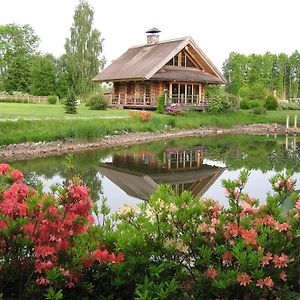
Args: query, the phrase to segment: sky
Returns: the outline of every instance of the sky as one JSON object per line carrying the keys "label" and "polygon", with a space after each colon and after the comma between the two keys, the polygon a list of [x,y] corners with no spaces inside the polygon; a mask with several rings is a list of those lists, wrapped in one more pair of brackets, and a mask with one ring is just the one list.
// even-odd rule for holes
{"label": "sky", "polygon": [[[169,0],[153,0],[149,1],[137,0],[87,0],[94,9],[94,27],[99,30],[104,41],[103,53],[109,63],[115,59],[132,46],[146,43],[146,36],[145,31],[153,27],[160,29],[160,40],[164,40],[187,36],[191,36],[213,63],[221,70],[223,63],[232,51],[248,55],[253,53],[262,54],[268,51],[276,54],[283,52],[289,55],[296,50],[300,51],[300,17],[300,0],[191,0],[187,1]],[[44,53],[51,53],[57,57],[64,53],[65,39],[70,36],[70,29],[72,25],[74,12],[79,0],[0,0],[0,25],[14,23],[21,25],[30,24],[41,40],[39,50]]]}

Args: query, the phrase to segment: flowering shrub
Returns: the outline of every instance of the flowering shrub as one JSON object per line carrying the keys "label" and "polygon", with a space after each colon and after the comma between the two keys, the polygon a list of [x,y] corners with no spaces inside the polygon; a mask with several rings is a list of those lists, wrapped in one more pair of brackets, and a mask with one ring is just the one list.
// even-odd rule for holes
{"label": "flowering shrub", "polygon": [[[169,186],[161,186],[148,202],[141,205],[139,209],[131,206],[122,207],[116,217],[119,222],[117,229],[119,246],[124,252],[127,258],[125,265],[130,278],[127,284],[138,285],[135,292],[139,299],[145,299],[146,295],[156,299],[169,299],[174,296],[185,299],[299,299],[300,267],[299,263],[300,249],[299,237],[300,231],[300,198],[294,191],[295,181],[281,174],[274,176],[271,180],[275,193],[267,197],[266,203],[259,205],[258,201],[243,192],[249,174],[245,170],[236,181],[228,180],[223,182],[229,201],[229,208],[223,208],[218,202],[211,199],[199,199],[186,192],[177,197]],[[279,205],[288,198],[293,201],[294,207],[285,215]],[[144,276],[142,279],[140,271],[137,277],[138,270],[144,270]],[[138,262],[130,260],[129,257],[135,257]]]}
{"label": "flowering shrub", "polygon": [[152,113],[148,111],[129,111],[129,117],[130,117],[134,119],[141,121],[139,122],[144,122],[149,121],[152,117]]}
{"label": "flowering shrub", "polygon": [[62,295],[76,295],[76,288],[81,287],[80,295],[93,294],[95,279],[93,274],[96,270],[101,271],[107,263],[114,264],[123,261],[125,256],[121,253],[118,255],[108,252],[105,245],[100,241],[101,235],[97,226],[93,226],[94,220],[91,214],[92,202],[89,196],[89,192],[79,179],[73,178],[68,187],[55,190],[52,194],[46,194],[41,191],[37,191],[27,186],[23,181],[23,173],[17,170],[12,170],[8,164],[0,164],[0,295],[10,299],[34,299],[46,292],[47,299],[61,299]]}
{"label": "flowering shrub", "polygon": [[167,106],[165,110],[166,114],[173,115],[180,115],[182,114],[182,110],[179,104],[177,103],[172,103]]}

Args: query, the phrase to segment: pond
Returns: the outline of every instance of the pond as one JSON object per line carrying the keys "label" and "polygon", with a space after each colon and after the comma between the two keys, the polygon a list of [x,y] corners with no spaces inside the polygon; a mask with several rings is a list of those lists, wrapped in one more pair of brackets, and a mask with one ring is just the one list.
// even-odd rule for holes
{"label": "pond", "polygon": [[222,184],[222,179],[234,179],[238,177],[240,170],[246,168],[252,172],[245,190],[250,196],[264,201],[267,193],[271,191],[270,178],[278,172],[289,170],[294,172],[293,176],[297,181],[297,190],[300,186],[300,144],[295,136],[245,136],[218,135],[207,137],[192,137],[170,140],[164,140],[114,149],[83,152],[62,156],[39,158],[28,161],[17,161],[11,164],[13,167],[21,169],[24,173],[26,182],[36,187],[41,181],[45,191],[49,191],[51,185],[66,183],[73,175],[79,175],[91,191],[91,196],[94,201],[99,201],[103,196],[107,197],[107,202],[113,213],[124,203],[136,204],[143,200],[146,200],[159,184],[165,183],[171,185],[177,193],[187,190],[202,197],[209,197],[219,200],[223,206],[227,206],[227,201]]}

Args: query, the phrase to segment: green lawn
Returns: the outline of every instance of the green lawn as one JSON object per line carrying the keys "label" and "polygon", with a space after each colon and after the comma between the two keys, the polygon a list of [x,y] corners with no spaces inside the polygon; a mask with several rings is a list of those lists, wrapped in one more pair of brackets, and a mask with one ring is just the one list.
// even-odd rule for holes
{"label": "green lawn", "polygon": [[294,116],[299,111],[270,111],[265,115],[255,115],[248,111],[242,111],[213,115],[208,113],[194,112],[187,113],[182,116],[175,116],[161,115],[154,112],[150,121],[146,122],[141,122],[136,119],[132,119],[128,117],[128,110],[90,111],[84,105],[80,105],[78,109],[78,114],[72,115],[65,114],[62,105],[32,104],[10,103],[0,103],[0,145],[30,141],[50,141],[70,139],[92,141],[102,138],[106,135],[119,134],[125,132],[154,132],[172,128],[176,130],[187,129],[193,129],[201,127],[210,127],[229,128],[235,125],[251,124],[256,123],[272,123],[285,124],[287,115],[290,115],[290,124],[293,125]]}
{"label": "green lawn", "polygon": [[63,105],[59,104],[54,105],[44,104],[18,103],[12,103],[0,102],[0,120],[13,119],[46,119],[44,118],[63,119],[93,118],[124,117],[128,117],[128,111],[120,110],[115,110],[99,111],[89,110],[83,103],[78,107],[77,114],[66,114]]}

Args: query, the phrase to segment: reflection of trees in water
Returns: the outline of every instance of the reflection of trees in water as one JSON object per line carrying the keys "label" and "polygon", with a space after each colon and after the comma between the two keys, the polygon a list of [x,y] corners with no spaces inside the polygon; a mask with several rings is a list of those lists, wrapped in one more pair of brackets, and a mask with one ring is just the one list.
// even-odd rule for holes
{"label": "reflection of trees in water", "polygon": [[86,186],[90,189],[91,197],[94,201],[99,200],[103,192],[102,189],[102,184],[101,175],[98,170],[99,161],[102,157],[107,155],[107,152],[92,151],[94,152],[80,153],[74,154],[71,164],[66,158],[66,156],[49,157],[43,158],[38,158],[31,161],[25,161],[15,162],[11,164],[14,168],[21,169],[24,173],[26,182],[36,188],[39,183],[39,177],[42,176],[50,181],[55,176],[61,177],[64,183],[68,183],[71,178],[75,176],[82,178]]}
{"label": "reflection of trees in water", "polygon": [[229,170],[234,170],[243,168],[260,170],[264,172],[271,170],[281,171],[284,169],[289,169],[294,172],[300,172],[300,154],[299,150],[294,151],[290,149],[285,150],[285,137],[270,138],[268,139],[264,136],[222,136],[194,137],[169,140],[165,140],[114,150],[89,151],[84,153],[75,153],[71,163],[71,167],[66,164],[66,157],[54,157],[38,158],[31,161],[24,161],[12,163],[13,167],[21,169],[24,173],[26,182],[36,187],[38,183],[38,177],[43,176],[50,181],[55,175],[60,176],[66,183],[72,177],[77,175],[81,177],[90,189],[92,199],[97,200],[101,197],[102,191],[102,176],[98,171],[99,162],[109,154],[120,153],[134,154],[145,150],[152,153],[161,163],[163,160],[163,153],[166,148],[183,148],[187,149],[202,146],[204,149],[204,158],[211,160],[224,162]]}

